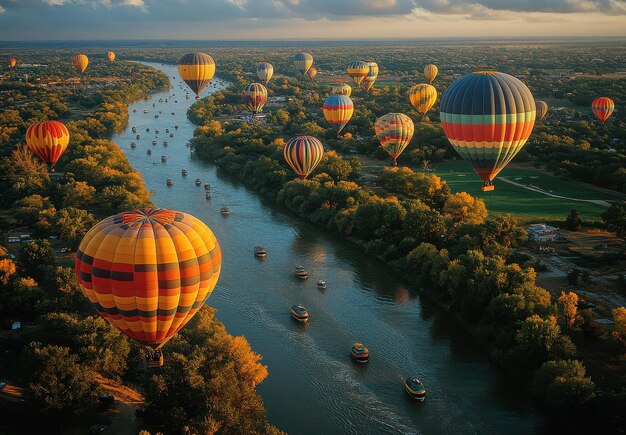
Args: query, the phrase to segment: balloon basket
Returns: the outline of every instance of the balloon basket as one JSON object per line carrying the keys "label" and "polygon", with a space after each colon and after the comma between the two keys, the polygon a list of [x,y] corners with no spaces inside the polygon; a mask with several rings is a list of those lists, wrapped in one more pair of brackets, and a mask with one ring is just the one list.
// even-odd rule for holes
{"label": "balloon basket", "polygon": [[161,350],[149,350],[145,355],[145,360],[147,368],[152,368],[159,367],[163,366],[163,354]]}
{"label": "balloon basket", "polygon": [[482,191],[485,192],[492,191],[496,188],[495,187],[494,185],[483,185],[481,188]]}

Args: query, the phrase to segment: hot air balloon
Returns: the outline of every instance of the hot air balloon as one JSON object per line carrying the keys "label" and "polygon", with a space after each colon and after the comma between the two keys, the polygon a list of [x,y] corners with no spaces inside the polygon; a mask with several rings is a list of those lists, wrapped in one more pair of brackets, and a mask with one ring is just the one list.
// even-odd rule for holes
{"label": "hot air balloon", "polygon": [[243,103],[248,107],[255,116],[260,110],[261,111],[267,100],[267,90],[265,86],[259,83],[251,83],[244,88],[241,95]]}
{"label": "hot air balloon", "polygon": [[75,69],[81,73],[83,73],[86,69],[88,65],[89,61],[88,57],[86,55],[82,54],[78,54],[73,57],[72,62]]}
{"label": "hot air balloon", "polygon": [[547,103],[543,101],[539,100],[535,100],[536,110],[536,116],[538,120],[540,120],[544,118],[548,111],[549,107]]}
{"label": "hot air balloon", "polygon": [[418,113],[423,116],[432,108],[436,101],[437,97],[437,93],[436,88],[429,84],[417,84],[410,89],[409,94],[410,101]]}
{"label": "hot air balloon", "polygon": [[107,61],[111,63],[114,62],[114,61],[116,57],[115,53],[111,51],[107,51],[106,53],[106,57]]}
{"label": "hot air balloon", "polygon": [[17,62],[15,58],[11,57],[8,61],[9,68],[11,68],[11,69],[15,67]]}
{"label": "hot air balloon", "polygon": [[314,79],[317,74],[317,69],[314,67],[310,67],[306,74],[310,79]]}
{"label": "hot air balloon", "polygon": [[258,78],[266,84],[269,82],[273,75],[273,65],[267,62],[263,62],[258,65],[256,70]]}
{"label": "hot air balloon", "polygon": [[389,113],[377,119],[375,125],[375,131],[383,149],[393,158],[393,165],[397,167],[397,159],[411,141],[414,133],[414,123],[409,117],[401,113]]}
{"label": "hot air balloon", "polygon": [[607,97],[599,97],[592,102],[592,110],[598,119],[603,123],[610,117],[614,110],[615,105],[613,100]]}
{"label": "hot air balloon", "polygon": [[501,55],[499,58],[500,61],[504,62],[508,60],[508,56],[506,55]]}
{"label": "hot air balloon", "polygon": [[369,72],[369,66],[367,63],[360,61],[354,61],[349,64],[347,68],[347,72],[349,76],[353,79],[357,86],[361,84],[361,83],[365,78]]}
{"label": "hot air balloon", "polygon": [[188,214],[172,210],[160,209],[146,209],[123,212],[104,219],[89,230],[80,243],[75,259],[75,270],[80,288],[101,316],[124,334],[148,350],[146,359],[149,366],[162,365],[162,354],[158,350],[187,323],[204,304],[216,285],[221,269],[221,250],[213,233],[202,221]]}
{"label": "hot air balloon", "polygon": [[284,156],[285,160],[299,177],[301,179],[305,179],[309,174],[313,172],[322,159],[324,152],[324,148],[321,142],[316,138],[312,136],[295,136],[288,140],[284,148]]}
{"label": "hot air balloon", "polygon": [[430,64],[425,66],[424,71],[424,75],[427,80],[429,80],[429,83],[432,83],[436,77],[438,73],[438,68],[435,64]]}
{"label": "hot air balloon", "polygon": [[178,65],[179,74],[183,81],[193,90],[196,95],[196,100],[200,99],[199,95],[214,76],[216,66],[212,57],[207,54],[199,52],[187,54],[180,58]]}
{"label": "hot air balloon", "polygon": [[69,143],[70,136],[67,128],[62,122],[56,121],[43,121],[45,122],[35,123],[28,128],[26,134],[26,141],[29,148],[48,165],[50,171],[54,172],[54,165],[66,150]]}
{"label": "hot air balloon", "polygon": [[350,97],[352,90],[351,86],[345,83],[335,86],[333,86],[331,92],[333,94],[340,95],[344,95]]}
{"label": "hot air balloon", "polygon": [[369,69],[368,73],[362,83],[362,87],[368,92],[373,86],[378,76],[379,69],[376,62],[371,61],[367,63]]}
{"label": "hot air balloon", "polygon": [[349,121],[353,115],[354,107],[352,100],[348,96],[342,95],[331,95],[324,100],[323,109],[323,113],[326,119],[337,132],[337,136]]}
{"label": "hot air balloon", "polygon": [[507,74],[493,71],[485,71],[468,74],[456,80],[443,95],[440,108],[442,125],[445,135],[458,153],[473,166],[475,172],[484,180],[482,191],[493,190],[492,181],[503,168],[510,162],[524,145],[529,137],[535,124],[536,111],[534,98],[526,85],[516,78]]}
{"label": "hot air balloon", "polygon": [[313,57],[311,54],[303,52],[298,54],[294,55],[293,60],[294,64],[301,74],[305,75],[306,73],[313,64]]}

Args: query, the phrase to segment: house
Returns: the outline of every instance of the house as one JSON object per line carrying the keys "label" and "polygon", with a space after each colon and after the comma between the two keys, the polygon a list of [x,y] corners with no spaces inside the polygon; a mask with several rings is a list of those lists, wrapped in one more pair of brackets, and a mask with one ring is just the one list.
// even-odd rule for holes
{"label": "house", "polygon": [[560,238],[559,229],[545,224],[532,224],[527,227],[526,230],[529,240],[531,241],[543,243],[544,242],[552,242],[557,240]]}

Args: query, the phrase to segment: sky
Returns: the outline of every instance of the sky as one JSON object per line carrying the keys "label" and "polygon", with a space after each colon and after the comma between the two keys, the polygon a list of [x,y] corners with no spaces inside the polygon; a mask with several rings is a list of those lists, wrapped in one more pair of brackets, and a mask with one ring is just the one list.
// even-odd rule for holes
{"label": "sky", "polygon": [[213,40],[266,39],[375,39],[384,38],[548,36],[626,36],[626,0],[0,0],[0,41],[47,40],[180,39]]}

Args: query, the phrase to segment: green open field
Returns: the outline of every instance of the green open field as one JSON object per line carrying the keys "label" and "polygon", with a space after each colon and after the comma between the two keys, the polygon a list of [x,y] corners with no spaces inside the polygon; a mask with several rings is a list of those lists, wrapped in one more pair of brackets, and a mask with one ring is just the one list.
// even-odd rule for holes
{"label": "green open field", "polygon": [[503,177],[520,184],[531,185],[556,195],[577,199],[613,201],[626,199],[626,195],[598,188],[587,184],[574,181],[561,179],[543,171],[520,165],[512,165],[504,169],[494,181],[496,187],[494,191],[488,192],[481,192],[482,180],[477,176],[466,162],[460,161],[456,161],[432,165],[434,172],[439,176],[446,180],[454,192],[465,191],[473,195],[484,199],[490,212],[496,214],[513,214],[523,222],[540,221],[563,220],[571,209],[576,209],[584,220],[595,221],[601,220],[600,214],[607,208],[596,204],[552,197],[504,182],[499,178]]}

